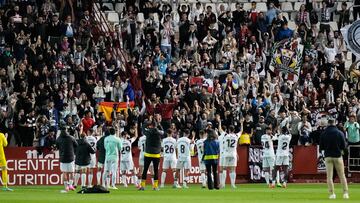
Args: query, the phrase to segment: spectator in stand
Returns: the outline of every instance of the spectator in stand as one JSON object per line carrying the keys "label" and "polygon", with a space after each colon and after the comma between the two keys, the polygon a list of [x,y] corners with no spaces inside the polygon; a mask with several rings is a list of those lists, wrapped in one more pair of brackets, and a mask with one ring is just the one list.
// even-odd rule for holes
{"label": "spectator in stand", "polygon": [[308,27],[310,27],[310,17],[309,12],[306,11],[305,4],[303,4],[300,6],[300,10],[297,12],[295,20],[296,25],[298,25],[298,26],[303,23]]}

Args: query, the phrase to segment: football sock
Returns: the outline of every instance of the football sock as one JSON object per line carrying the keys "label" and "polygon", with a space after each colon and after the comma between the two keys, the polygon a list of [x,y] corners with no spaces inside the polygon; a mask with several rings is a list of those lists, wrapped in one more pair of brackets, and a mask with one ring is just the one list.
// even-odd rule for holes
{"label": "football sock", "polygon": [[142,180],[141,183],[141,187],[145,187],[146,183],[146,180]]}
{"label": "football sock", "polygon": [[4,187],[6,188],[7,186],[7,180],[8,178],[7,169],[3,170],[2,171],[2,182]]}
{"label": "football sock", "polygon": [[138,184],[138,180],[136,175],[133,175],[133,182],[136,187]]}
{"label": "football sock", "polygon": [[270,176],[269,172],[265,172],[265,179],[267,184],[271,183],[270,182],[270,181],[269,178],[270,180]]}
{"label": "football sock", "polygon": [[167,173],[166,175],[166,172],[162,172],[161,179],[161,185],[164,185],[166,177]]}
{"label": "football sock", "polygon": [[93,181],[93,173],[89,173],[88,178],[88,185],[91,186]]}
{"label": "football sock", "polygon": [[275,169],[271,171],[271,177],[270,175],[272,184],[275,184],[277,177],[278,172],[277,174],[278,170],[277,172]]}
{"label": "football sock", "polygon": [[286,183],[287,183],[288,179],[288,169],[286,166],[284,169],[284,175],[283,182]]}
{"label": "football sock", "polygon": [[158,180],[154,180],[154,183],[153,188],[158,188]]}
{"label": "football sock", "polygon": [[127,186],[127,184],[126,175],[122,175],[122,183],[125,185],[123,186]]}
{"label": "football sock", "polygon": [[152,176],[151,181],[152,185],[154,185],[154,178]]}
{"label": "football sock", "polygon": [[187,186],[188,178],[187,176],[184,176],[183,185],[186,186]]}
{"label": "football sock", "polygon": [[75,173],[74,187],[75,186],[79,185],[78,184],[79,178],[80,180],[80,174],[79,173]]}
{"label": "football sock", "polygon": [[86,175],[87,174],[83,173],[81,175],[81,186],[84,187],[86,186]]}
{"label": "football sock", "polygon": [[279,170],[277,170],[276,177],[276,183],[279,184],[280,183],[281,175]]}
{"label": "football sock", "polygon": [[[64,184],[65,190],[68,186],[68,181],[64,181]],[[5,188],[5,185],[4,186]]]}
{"label": "football sock", "polygon": [[68,185],[73,185],[73,179],[71,179],[68,181]]}
{"label": "football sock", "polygon": [[115,187],[116,183],[116,173],[113,173],[112,176],[112,186]]}
{"label": "football sock", "polygon": [[201,173],[202,185],[205,186],[206,186],[206,177],[205,173]]}
{"label": "football sock", "polygon": [[100,181],[101,183],[101,171],[97,171],[96,175],[97,179],[97,185],[101,185]]}
{"label": "football sock", "polygon": [[222,177],[222,184],[225,188],[226,183],[227,171],[225,170],[223,170]]}
{"label": "football sock", "polygon": [[229,176],[230,176],[231,185],[235,185],[236,177],[236,173],[234,172],[230,172]]}

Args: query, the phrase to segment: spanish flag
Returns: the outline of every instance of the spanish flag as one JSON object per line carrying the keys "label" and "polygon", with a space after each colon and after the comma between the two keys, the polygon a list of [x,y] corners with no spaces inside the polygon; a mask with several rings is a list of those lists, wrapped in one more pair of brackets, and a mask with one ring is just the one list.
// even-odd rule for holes
{"label": "spanish flag", "polygon": [[[99,103],[98,112],[103,112],[105,116],[106,120],[106,121],[110,122],[112,121],[111,114],[113,111],[115,103],[117,106],[116,112],[121,112],[119,111],[126,110],[127,108],[127,102],[101,102]],[[129,102],[129,107],[132,108],[134,107],[135,103],[133,102]]]}

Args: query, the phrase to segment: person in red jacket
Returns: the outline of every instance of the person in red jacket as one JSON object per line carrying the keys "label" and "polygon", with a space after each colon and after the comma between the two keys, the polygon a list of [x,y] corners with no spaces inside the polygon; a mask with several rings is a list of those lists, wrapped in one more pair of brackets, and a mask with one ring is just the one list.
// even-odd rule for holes
{"label": "person in red jacket", "polygon": [[168,100],[168,98],[165,98],[163,104],[158,104],[156,108],[156,112],[158,112],[162,117],[162,123],[161,123],[165,131],[169,128],[170,128],[171,120],[172,120],[173,112],[177,104],[176,102],[170,103]]}
{"label": "person in red jacket", "polygon": [[83,128],[83,132],[87,132],[88,130],[94,126],[95,122],[93,118],[92,119],[92,115],[91,111],[87,111],[86,110],[85,115],[81,122],[82,122]]}

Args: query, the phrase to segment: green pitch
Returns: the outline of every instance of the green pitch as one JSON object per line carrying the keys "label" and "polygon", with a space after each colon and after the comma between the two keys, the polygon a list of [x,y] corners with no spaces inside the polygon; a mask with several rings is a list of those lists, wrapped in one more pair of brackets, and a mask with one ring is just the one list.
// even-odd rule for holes
{"label": "green pitch", "polygon": [[55,186],[48,187],[44,186],[13,187],[14,192],[6,192],[0,191],[0,203],[16,203],[20,202],[31,203],[51,203],[55,202],[64,203],[78,203],[83,202],[90,203],[94,202],[99,203],[111,202],[122,203],[175,203],[220,203],[224,202],[241,203],[254,203],[258,202],[275,203],[300,203],[315,202],[319,203],[330,202],[360,202],[360,184],[352,184],[349,186],[350,190],[350,200],[342,200],[342,190],[337,183],[336,188],[337,200],[327,200],[328,196],[327,189],[325,184],[289,184],[288,188],[284,189],[280,188],[271,189],[267,188],[265,184],[239,184],[237,189],[233,190],[228,185],[226,189],[217,191],[210,191],[206,189],[201,189],[199,185],[190,185],[190,189],[173,189],[169,186],[158,191],[153,191],[148,186],[146,191],[138,191],[133,187],[125,188],[118,186],[120,190],[113,191],[109,194],[78,194],[74,192],[70,192],[66,194],[61,194],[60,191],[63,187]]}

